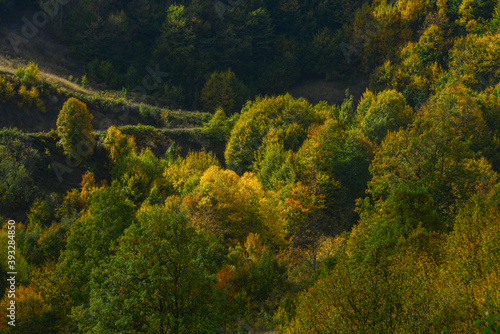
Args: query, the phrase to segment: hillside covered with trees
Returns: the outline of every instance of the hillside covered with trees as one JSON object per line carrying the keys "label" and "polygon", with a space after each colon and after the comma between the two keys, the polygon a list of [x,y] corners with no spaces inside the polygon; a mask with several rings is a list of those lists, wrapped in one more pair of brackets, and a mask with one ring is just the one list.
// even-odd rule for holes
{"label": "hillside covered with trees", "polygon": [[[500,1],[488,0],[318,0],[242,1],[68,0],[0,1],[0,125],[0,333],[500,333]],[[367,89],[358,99],[346,91],[343,103],[314,102],[290,93],[294,86],[314,79],[346,84],[355,78],[367,81]],[[64,68],[56,57],[51,64],[29,57],[51,51],[38,45],[41,38],[62,48],[71,66]],[[9,324],[11,262],[7,249],[15,238],[16,327]],[[16,220],[14,236],[8,220]]]}

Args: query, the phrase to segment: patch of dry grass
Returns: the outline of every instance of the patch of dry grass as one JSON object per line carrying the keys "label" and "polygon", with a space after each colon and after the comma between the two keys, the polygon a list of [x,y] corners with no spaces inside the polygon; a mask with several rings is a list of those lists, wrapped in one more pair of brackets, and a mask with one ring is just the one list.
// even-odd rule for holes
{"label": "patch of dry grass", "polygon": [[60,87],[68,89],[77,92],[88,95],[95,95],[99,93],[97,92],[89,89],[85,89],[79,85],[66,79],[60,77],[56,75],[44,72],[40,72],[42,79],[43,79],[50,83],[54,84],[58,84]]}
{"label": "patch of dry grass", "polygon": [[[40,75],[42,79],[52,84],[58,84],[61,88],[87,95],[98,95],[99,93],[90,89],[85,89],[79,85],[66,79],[51,73],[40,71]],[[23,64],[19,62],[12,61],[0,56],[0,73],[14,75],[18,66],[25,66],[28,64]]]}

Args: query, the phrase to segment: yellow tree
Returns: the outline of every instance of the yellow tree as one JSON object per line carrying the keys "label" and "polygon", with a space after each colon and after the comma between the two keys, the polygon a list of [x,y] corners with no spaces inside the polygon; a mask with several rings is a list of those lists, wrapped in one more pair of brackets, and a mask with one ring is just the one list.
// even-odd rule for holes
{"label": "yellow tree", "polygon": [[446,240],[443,244],[444,254],[443,276],[442,280],[448,287],[446,297],[449,302],[447,306],[448,311],[444,320],[451,332],[475,332],[473,325],[485,312],[498,316],[500,312],[500,204],[498,200],[500,195],[500,188],[497,184],[489,193],[477,195],[465,205],[455,219],[454,231],[447,236]]}
{"label": "yellow tree", "polygon": [[325,119],[327,114],[332,110],[324,104],[312,105],[304,99],[295,99],[289,94],[283,96],[259,98],[245,106],[242,113],[231,132],[225,153],[226,163],[232,169],[244,172],[250,170],[255,160],[255,154],[262,145],[267,135],[275,130],[282,140],[285,150],[297,151],[307,136],[308,129],[311,125],[322,123]]}
{"label": "yellow tree", "polygon": [[191,195],[185,198],[185,202],[191,210],[193,223],[199,228],[206,230],[217,237],[227,245],[233,245],[244,242],[249,232],[258,233],[264,237],[269,237],[269,231],[274,229],[265,227],[264,218],[262,212],[267,212],[266,194],[257,178],[251,173],[246,173],[241,177],[231,170],[224,170],[217,166],[211,166],[201,177],[199,185]]}
{"label": "yellow tree", "polygon": [[95,142],[92,131],[93,131],[91,120],[93,119],[93,115],[89,113],[86,105],[82,102],[75,98],[70,98],[64,105],[58,116],[57,123],[58,134],[60,138],[60,143],[66,153],[73,154],[77,154],[82,157],[92,154]]}
{"label": "yellow tree", "polygon": [[219,163],[216,157],[212,154],[205,151],[201,151],[199,152],[189,152],[188,155],[184,158],[179,157],[165,168],[163,175],[164,180],[169,191],[174,194],[184,195],[194,190],[199,185],[200,179],[208,168],[215,166],[219,166]]}
{"label": "yellow tree", "polygon": [[490,34],[486,34],[479,36],[475,34],[470,34],[461,38],[456,40],[454,47],[450,51],[450,71],[453,78],[457,78],[468,87],[479,90],[483,89],[498,83],[500,76],[498,69],[500,66],[500,57],[497,56],[500,52],[500,33],[494,35]]}
{"label": "yellow tree", "polygon": [[296,315],[287,333],[393,333],[424,332],[438,319],[441,308],[440,300],[436,298],[436,289],[434,282],[438,272],[435,261],[427,250],[441,240],[436,236],[428,236],[424,229],[417,229],[406,238],[398,235],[389,222],[373,218],[370,222],[366,220],[355,227],[349,235],[335,238],[332,260],[334,264],[332,270],[313,285],[309,290],[302,293],[298,299]]}
{"label": "yellow tree", "polygon": [[116,163],[119,158],[130,154],[135,152],[136,146],[134,137],[122,134],[120,130],[114,126],[108,128],[106,137],[104,141],[104,145],[108,152],[109,158],[111,162]]}

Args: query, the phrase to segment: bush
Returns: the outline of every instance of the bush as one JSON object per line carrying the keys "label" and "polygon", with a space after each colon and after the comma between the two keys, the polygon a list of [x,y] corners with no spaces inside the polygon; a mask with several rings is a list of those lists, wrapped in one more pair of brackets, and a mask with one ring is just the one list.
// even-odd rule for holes
{"label": "bush", "polygon": [[5,77],[0,77],[0,103],[4,103],[8,100],[12,98],[14,94],[14,90],[13,85],[9,82],[7,81]]}
{"label": "bush", "polygon": [[210,139],[221,142],[226,142],[229,137],[231,130],[238,119],[240,114],[235,114],[228,119],[222,109],[218,109],[212,118],[209,122],[205,123],[201,131],[206,136]]}
{"label": "bush", "polygon": [[160,108],[143,104],[141,102],[139,109],[139,113],[141,117],[144,121],[148,122],[152,120],[155,124],[159,124],[161,123],[163,118],[162,111]]}
{"label": "bush", "polygon": [[108,128],[106,137],[104,141],[104,145],[108,152],[109,158],[113,163],[116,163],[120,157],[126,156],[134,152],[136,148],[135,143],[134,137],[130,136],[123,135],[121,131],[114,126]]}
{"label": "bush", "polygon": [[128,125],[119,127],[119,129],[124,135],[133,136],[138,146],[143,146],[149,143],[154,142],[158,142],[164,139],[161,131],[152,126],[139,124],[140,125]]}
{"label": "bush", "polygon": [[16,71],[14,76],[15,80],[21,84],[26,85],[35,85],[39,83],[40,83],[40,73],[38,67],[35,63],[31,62],[25,67],[18,67]]}

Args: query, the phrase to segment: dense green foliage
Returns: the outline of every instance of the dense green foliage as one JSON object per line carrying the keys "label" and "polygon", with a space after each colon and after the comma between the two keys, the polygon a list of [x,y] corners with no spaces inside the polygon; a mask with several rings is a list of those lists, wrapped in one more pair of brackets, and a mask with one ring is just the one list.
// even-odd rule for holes
{"label": "dense green foliage", "polygon": [[[492,333],[500,329],[500,2],[487,0],[307,1],[179,1],[70,1],[52,21],[52,30],[85,65],[91,83],[124,88],[117,99],[83,95],[78,99],[68,94],[57,121],[58,132],[26,134],[16,129],[0,129],[0,217],[3,223],[15,216],[19,274],[17,328],[6,325],[7,295],[0,300],[0,329],[10,333],[243,333],[274,330],[283,333]],[[45,98],[59,91],[42,80],[36,64],[29,64],[10,76],[0,76],[0,107],[43,111]],[[343,104],[314,103],[284,93],[291,85],[312,78],[343,80],[361,73],[371,82],[357,104],[347,91]],[[118,111],[136,110],[127,126],[108,125],[93,133],[92,116]],[[148,101],[140,104],[128,101],[127,92],[149,94]],[[200,108],[206,113],[167,110],[164,106]],[[0,254],[0,278],[5,281],[7,256]],[[6,246],[8,231],[5,224],[0,231],[0,246]]]}
{"label": "dense green foliage", "polygon": [[[281,92],[302,78],[310,76],[333,79],[346,73],[348,64],[344,58],[340,44],[348,40],[342,26],[349,23],[361,1],[271,1],[243,1],[239,2],[211,1],[177,1],[136,0],[125,2],[106,0],[97,3],[85,1],[70,1],[53,17],[51,28],[86,66],[86,71],[89,79],[104,83],[113,88],[125,87],[132,92],[143,85],[147,93],[155,95],[168,105],[193,108],[201,105],[207,111],[213,112],[213,99],[207,97],[209,90],[217,87],[213,75],[231,70],[242,83],[231,79],[234,83],[229,90],[236,90],[236,108],[225,112],[238,111],[240,99],[246,98],[248,93],[243,84],[249,87],[252,94]],[[148,68],[169,74],[153,75]],[[231,109],[234,102],[224,101],[222,107],[229,105]],[[42,5],[51,1],[41,1]]]}

